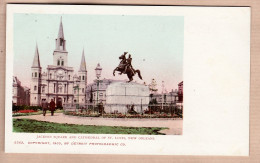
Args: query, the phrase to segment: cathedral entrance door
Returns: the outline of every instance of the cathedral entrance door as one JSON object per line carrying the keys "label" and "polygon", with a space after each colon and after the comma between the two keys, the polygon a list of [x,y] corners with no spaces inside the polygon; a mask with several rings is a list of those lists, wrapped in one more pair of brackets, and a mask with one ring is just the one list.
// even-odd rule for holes
{"label": "cathedral entrance door", "polygon": [[61,108],[62,109],[63,108],[62,103],[62,98],[59,97],[57,103],[57,108]]}

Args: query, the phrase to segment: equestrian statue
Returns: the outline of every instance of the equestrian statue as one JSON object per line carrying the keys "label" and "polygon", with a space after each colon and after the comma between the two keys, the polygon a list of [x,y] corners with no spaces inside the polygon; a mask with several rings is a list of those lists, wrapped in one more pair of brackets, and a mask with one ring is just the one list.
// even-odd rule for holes
{"label": "equestrian statue", "polygon": [[136,69],[136,71],[132,66],[132,61],[131,54],[128,55],[128,58],[126,58],[126,54],[129,52],[124,52],[124,54],[123,54],[118,58],[122,60],[120,62],[118,66],[118,67],[115,68],[113,72],[114,77],[115,75],[115,71],[119,71],[120,72],[119,75],[126,74],[127,74],[127,75],[129,79],[128,83],[129,81],[130,83],[133,79],[133,76],[137,73],[139,78],[142,80],[142,76],[141,75],[140,70]]}

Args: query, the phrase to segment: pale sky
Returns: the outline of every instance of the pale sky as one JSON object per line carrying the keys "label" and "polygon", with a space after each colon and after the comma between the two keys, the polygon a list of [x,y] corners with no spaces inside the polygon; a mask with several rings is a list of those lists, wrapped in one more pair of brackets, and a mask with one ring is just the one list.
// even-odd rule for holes
{"label": "pale sky", "polygon": [[161,91],[162,81],[165,81],[165,86],[168,91],[178,88],[177,84],[183,80],[183,65],[184,19],[182,16],[136,16],[114,15],[70,15],[36,14],[15,14],[14,19],[14,74],[21,81],[23,86],[30,86],[31,74],[31,68],[35,50],[36,43],[37,41],[40,56],[40,60],[42,68],[42,72],[46,70],[47,65],[52,65],[53,61],[53,51],[55,48],[55,39],[57,38],[61,15],[62,18],[64,33],[67,46],[68,56],[68,65],[74,68],[74,73],[78,73],[83,47],[85,52],[85,56],[88,74],[88,83],[92,83],[95,78],[95,68],[99,62],[102,68],[103,68],[101,78],[114,79],[128,79],[126,75],[118,75],[117,72],[115,77],[112,75],[113,71],[118,65],[120,61],[118,57],[125,51],[131,54],[133,67],[140,70],[144,80],[140,80],[136,74],[133,80],[141,83],[146,82],[148,85],[154,77],[157,82],[159,91]]}

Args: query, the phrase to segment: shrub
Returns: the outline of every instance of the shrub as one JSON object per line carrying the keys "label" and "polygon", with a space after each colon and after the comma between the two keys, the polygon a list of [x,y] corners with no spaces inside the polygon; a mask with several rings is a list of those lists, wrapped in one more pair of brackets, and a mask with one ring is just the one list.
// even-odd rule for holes
{"label": "shrub", "polygon": [[15,112],[17,112],[21,110],[33,110],[36,111],[41,110],[43,109],[39,106],[32,106],[22,105],[18,106],[14,105],[12,107],[12,111]]}
{"label": "shrub", "polygon": [[66,115],[76,116],[87,117],[101,117],[108,118],[179,118],[177,117],[182,118],[182,115],[174,114],[168,114],[164,113],[158,114],[126,114],[126,115],[121,113],[117,114],[103,114],[103,116],[102,115],[97,113],[95,114],[89,112],[85,112],[81,113],[81,112],[70,111],[66,111],[65,114]]}

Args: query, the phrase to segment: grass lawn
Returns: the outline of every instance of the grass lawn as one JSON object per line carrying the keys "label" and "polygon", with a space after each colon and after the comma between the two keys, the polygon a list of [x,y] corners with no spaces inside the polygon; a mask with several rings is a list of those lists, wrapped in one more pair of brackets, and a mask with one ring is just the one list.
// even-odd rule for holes
{"label": "grass lawn", "polygon": [[100,134],[130,134],[151,135],[164,135],[164,134],[157,132],[163,129],[167,129],[168,128],[150,127],[129,127],[109,126],[96,126],[84,125],[66,124],[52,123],[54,122],[39,121],[28,119],[13,119],[13,132],[35,133],[73,133]]}

